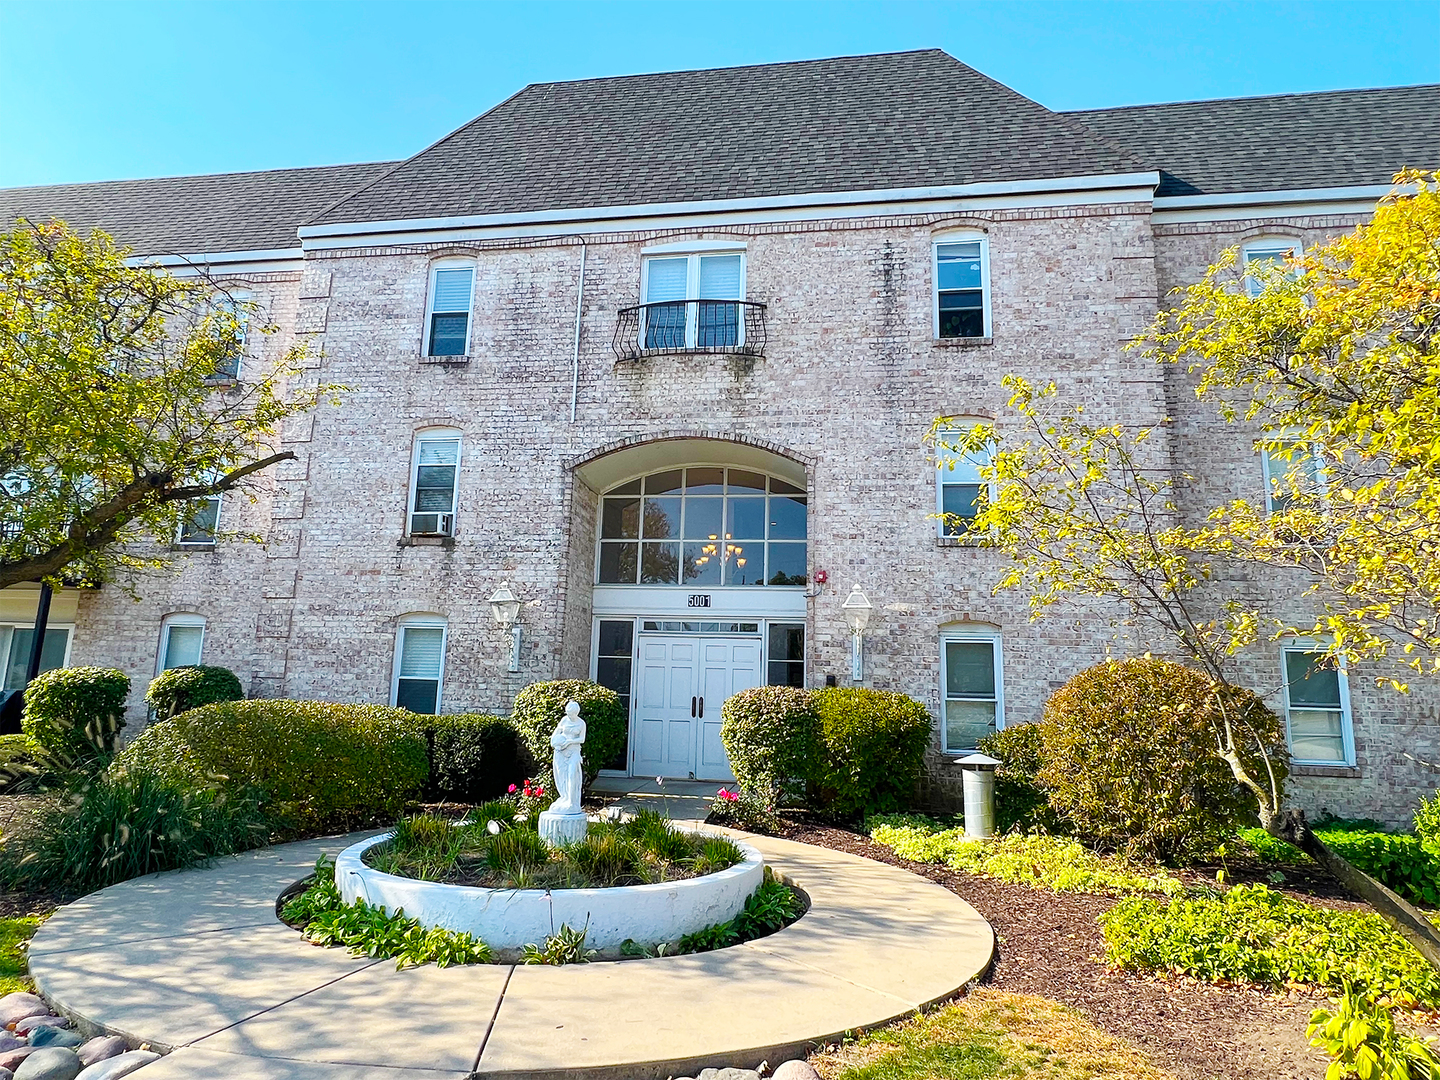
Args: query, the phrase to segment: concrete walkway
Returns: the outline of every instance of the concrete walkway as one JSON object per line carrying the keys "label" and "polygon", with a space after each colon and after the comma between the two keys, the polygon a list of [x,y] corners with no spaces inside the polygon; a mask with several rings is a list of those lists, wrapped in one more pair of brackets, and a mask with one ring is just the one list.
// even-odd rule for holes
{"label": "concrete walkway", "polygon": [[173,1052],[136,1075],[150,1080],[219,1076],[239,1080],[459,1080],[463,1078],[633,1080],[690,1074],[708,1065],[748,1066],[801,1056],[812,1043],[880,1024],[950,996],[987,968],[994,948],[991,928],[970,906],[939,885],[889,866],[830,850],[766,837],[746,836],[776,869],[809,893],[813,906],[803,918],[775,935],[709,954],[552,968],[500,965],[407,969],[311,945],[275,918],[277,894],[310,871],[316,858],[360,839],[355,836],[285,845],[226,859],[207,869],[159,874],[114,886],[60,909],[37,933],[30,948],[30,973],[47,1000],[87,1028],[119,1033]]}
{"label": "concrete walkway", "polygon": [[624,810],[633,811],[644,808],[660,811],[674,821],[696,824],[704,822],[717,791],[723,787],[735,788],[735,784],[668,779],[601,776],[592,785],[591,791],[613,798]]}

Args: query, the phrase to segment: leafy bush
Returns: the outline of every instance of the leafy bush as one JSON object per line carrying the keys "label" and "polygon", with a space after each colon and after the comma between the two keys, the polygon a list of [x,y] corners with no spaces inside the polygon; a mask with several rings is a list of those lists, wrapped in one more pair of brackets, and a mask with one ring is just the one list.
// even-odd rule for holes
{"label": "leafy bush", "polygon": [[1440,1080],[1440,1057],[1436,1056],[1430,1039],[1422,1040],[1397,1031],[1391,1006],[1376,1000],[1374,996],[1357,992],[1346,983],[1335,1012],[1318,1008],[1312,1014],[1306,1031],[1311,1043],[1333,1059],[1326,1073],[1327,1080],[1338,1080],[1352,1076],[1370,1080]]}
{"label": "leafy bush", "polygon": [[196,865],[212,857],[257,847],[268,839],[269,829],[252,793],[241,791],[227,793],[185,785],[143,769],[112,770],[93,778],[86,778],[44,801],[18,833],[7,836],[0,852],[0,879],[12,886],[87,892],[145,874]]}
{"label": "leafy bush", "polygon": [[1045,791],[1038,780],[1044,759],[1043,729],[1038,723],[1021,723],[1004,728],[982,738],[978,745],[979,751],[1002,762],[996,769],[996,823],[998,831],[1007,832],[1017,826],[1027,830],[1037,826],[1052,834],[1069,832],[1068,824],[1050,805]]}
{"label": "leafy bush", "polygon": [[410,727],[413,714],[397,708],[276,700],[213,703],[152,725],[122,751],[117,763],[148,767],[162,774],[197,785],[217,784],[226,791],[259,789],[268,811],[286,829],[348,828],[379,819],[394,818],[423,785],[428,769],[424,742]]}
{"label": "leafy bush", "polygon": [[568,925],[562,924],[558,931],[545,939],[543,945],[526,944],[522,951],[522,963],[528,965],[561,965],[587,962],[596,955],[596,951],[585,949],[586,929],[573,930]]}
{"label": "leafy bush", "polygon": [[119,732],[124,726],[123,715],[131,681],[122,671],[99,667],[57,668],[40,674],[25,690],[22,729],[41,749],[65,762],[112,756],[118,745]]}
{"label": "leafy bush", "polygon": [[721,741],[742,790],[756,794],[767,808],[776,808],[781,797],[800,794],[821,751],[820,724],[811,692],[800,687],[766,686],[744,690],[726,699],[722,706]]}
{"label": "leafy bush", "polygon": [[191,709],[218,702],[243,700],[245,696],[239,678],[229,669],[217,666],[194,665],[172,668],[164,671],[150,683],[145,696],[146,704],[154,710],[157,719],[162,720]]}
{"label": "leafy bush", "polygon": [[518,733],[509,719],[477,713],[449,715],[412,715],[411,727],[425,740],[429,763],[429,773],[423,794],[426,799],[474,803],[490,799],[505,792],[509,786],[523,778],[522,750]]}
{"label": "leafy bush", "polygon": [[804,912],[804,905],[799,896],[792,888],[777,880],[767,871],[761,885],[746,900],[742,911],[730,921],[705,927],[681,938],[671,952],[680,955],[718,950],[772,934],[799,917]]}
{"label": "leafy bush", "polygon": [[903,694],[866,688],[832,688],[812,691],[824,749],[812,762],[822,804],[839,816],[854,817],[869,811],[895,810],[911,802],[933,726],[927,706]]}
{"label": "leafy bush", "polygon": [[1214,726],[1220,724],[1222,704],[1237,732],[1237,743],[1246,749],[1246,765],[1255,775],[1268,778],[1265,764],[1253,750],[1259,739],[1282,774],[1286,755],[1282,721],[1251,692],[1217,687],[1206,674],[1165,660],[1143,657],[1102,663],[1077,674],[1046,702],[1042,724],[1044,762],[1038,777],[1053,807],[1073,822],[1077,833],[1104,847],[1124,849],[1133,854],[1183,861],[1209,855],[1241,826],[1254,823],[1255,798],[1235,781],[1229,767],[1216,753]]}
{"label": "leafy bush", "polygon": [[[1316,837],[1335,853],[1402,896],[1414,902],[1440,906],[1440,857],[1425,848],[1419,836],[1357,826],[1371,823],[1340,823],[1314,830]],[[1239,829],[1240,838],[1262,862],[1293,865],[1310,862],[1309,855],[1259,828]]]}
{"label": "leafy bush", "polygon": [[1421,800],[1414,816],[1414,829],[1423,847],[1435,857],[1440,859],[1440,791],[1435,796]]}
{"label": "leafy bush", "polygon": [[1109,960],[1124,969],[1180,974],[1211,982],[1234,982],[1279,987],[1292,983],[1339,989],[1347,982],[1370,994],[1411,995],[1421,1006],[1440,1007],[1440,976],[1409,943],[1376,914],[1323,908],[1302,903],[1258,884],[1236,886],[1223,893],[1180,897],[1163,904],[1143,897],[1124,898],[1100,918]]}
{"label": "leafy bush", "polygon": [[893,818],[882,815],[871,818],[871,838],[905,858],[920,862],[937,863],[1010,882],[1054,890],[1121,895],[1142,892],[1178,893],[1183,887],[1178,880],[1161,872],[1149,872],[1120,857],[1096,855],[1074,840],[1043,835],[1009,834],[990,840],[967,839],[960,828],[942,829],[924,824],[914,815]]}
{"label": "leafy bush", "polygon": [[776,808],[767,804],[762,796],[752,791],[721,788],[711,802],[706,822],[745,831],[773,834],[779,830],[780,821]]}
{"label": "leafy bush", "polygon": [[531,684],[517,694],[512,711],[512,721],[533,767],[548,771],[553,754],[549,739],[564,716],[565,705],[572,700],[578,702],[587,733],[582,753],[585,787],[592,783],[601,768],[609,767],[623,751],[626,742],[628,721],[625,709],[618,694],[595,683],[583,680],[559,680]]}

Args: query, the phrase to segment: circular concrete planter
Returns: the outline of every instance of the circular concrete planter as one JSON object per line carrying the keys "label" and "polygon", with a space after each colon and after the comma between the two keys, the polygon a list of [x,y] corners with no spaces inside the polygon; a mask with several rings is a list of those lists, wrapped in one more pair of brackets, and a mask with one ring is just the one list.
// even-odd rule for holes
{"label": "circular concrete planter", "polygon": [[363,863],[363,851],[390,838],[388,833],[361,842],[342,851],[335,861],[335,882],[346,904],[358,899],[393,912],[399,909],[425,926],[467,932],[488,944],[498,955],[516,953],[527,944],[540,944],[563,925],[576,930],[586,928],[586,947],[615,956],[627,938],[643,946],[675,941],[688,934],[734,918],[763,880],[764,859],[754,847],[733,838],[745,860],[719,873],[679,881],[608,888],[529,890],[486,888],[432,882],[386,874]]}

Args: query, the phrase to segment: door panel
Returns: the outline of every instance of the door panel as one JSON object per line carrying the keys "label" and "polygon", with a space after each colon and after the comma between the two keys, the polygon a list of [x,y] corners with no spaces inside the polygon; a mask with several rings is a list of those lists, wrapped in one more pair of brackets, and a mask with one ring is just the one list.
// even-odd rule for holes
{"label": "door panel", "polygon": [[689,779],[695,768],[693,704],[698,650],[698,641],[685,638],[642,638],[640,650],[639,694],[635,712],[635,744],[634,771],[638,774]]}
{"label": "door panel", "polygon": [[761,648],[758,640],[726,638],[703,640],[701,646],[702,663],[700,689],[704,704],[700,724],[696,774],[698,780],[734,781],[735,777],[729,765],[720,736],[721,712],[724,701],[733,694],[760,684]]}

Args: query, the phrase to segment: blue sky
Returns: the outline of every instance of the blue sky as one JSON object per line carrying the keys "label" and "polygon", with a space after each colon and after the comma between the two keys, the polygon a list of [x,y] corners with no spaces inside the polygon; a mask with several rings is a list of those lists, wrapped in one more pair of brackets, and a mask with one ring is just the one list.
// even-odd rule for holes
{"label": "blue sky", "polygon": [[459,3],[277,2],[77,3],[0,0],[0,186],[256,169],[406,157],[531,82],[919,48],[939,47],[1051,108],[1084,108],[1158,101],[1440,81],[1440,4],[1433,0],[1285,3],[1118,2],[902,3]]}

